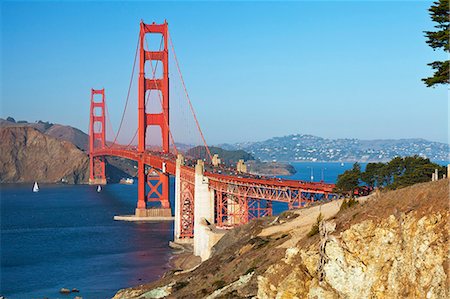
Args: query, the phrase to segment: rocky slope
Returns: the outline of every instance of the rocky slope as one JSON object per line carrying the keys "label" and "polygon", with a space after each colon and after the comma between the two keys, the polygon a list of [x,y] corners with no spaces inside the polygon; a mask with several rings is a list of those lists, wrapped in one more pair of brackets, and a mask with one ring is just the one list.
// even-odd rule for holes
{"label": "rocky slope", "polygon": [[70,183],[79,183],[87,181],[88,175],[88,158],[86,154],[70,142],[62,141],[50,136],[43,134],[38,130],[32,127],[27,126],[19,127],[0,127],[0,140],[2,141],[0,145],[0,183],[20,183],[37,181],[45,183],[54,183],[59,182],[63,179]]}
{"label": "rocky slope", "polygon": [[69,141],[82,150],[87,152],[89,149],[89,136],[80,130],[76,128],[70,126],[66,126],[57,124],[54,124],[44,132],[48,135],[56,138],[62,140]]}
{"label": "rocky slope", "polygon": [[69,141],[82,150],[87,151],[89,147],[88,140],[88,135],[82,131],[76,128],[70,126],[50,123],[46,122],[39,121],[34,123],[30,123],[25,121],[16,122],[13,118],[8,118],[8,120],[2,119],[0,117],[0,127],[31,127],[36,129],[42,133],[56,138],[62,140]]}
{"label": "rocky slope", "polygon": [[[88,135],[78,129],[68,126],[39,121],[34,123],[29,123],[24,121],[18,122],[11,118],[5,120],[0,118],[0,126],[2,141],[0,148],[0,183],[21,183],[37,181],[45,183],[52,183],[59,182],[63,179],[70,183],[88,183],[88,164],[87,160],[88,142]],[[136,176],[136,162],[116,157],[106,157],[106,170],[108,182],[118,182],[122,178]]]}
{"label": "rocky slope", "polygon": [[[301,210],[287,212],[276,218],[267,218],[252,222],[229,232],[215,245],[213,256],[194,269],[183,271],[175,269],[159,281],[119,291],[114,298],[326,298],[449,298],[448,261],[448,234],[449,216],[448,205],[450,180],[446,179],[434,182],[419,184],[400,190],[374,194],[361,200],[356,205],[340,209],[340,201]],[[317,225],[316,218],[320,213],[326,218]]]}

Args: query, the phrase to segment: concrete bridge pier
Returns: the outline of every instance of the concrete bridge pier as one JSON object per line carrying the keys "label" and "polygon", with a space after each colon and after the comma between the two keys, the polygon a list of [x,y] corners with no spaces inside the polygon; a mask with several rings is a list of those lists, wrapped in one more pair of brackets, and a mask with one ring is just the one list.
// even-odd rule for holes
{"label": "concrete bridge pier", "polygon": [[213,231],[214,223],[214,191],[209,190],[209,185],[208,178],[204,176],[204,161],[198,160],[195,170],[195,184],[194,207],[194,255],[200,256],[203,262],[210,257],[212,247],[217,241],[222,236],[217,234]]}
{"label": "concrete bridge pier", "polygon": [[176,160],[175,183],[175,193],[174,216],[174,243],[191,243],[193,239],[187,238],[180,238],[181,230],[180,232],[181,218],[181,199],[182,201],[181,194],[181,166],[184,165],[184,157],[179,153]]}
{"label": "concrete bridge pier", "polygon": [[89,178],[89,180],[88,184],[91,185],[106,185],[107,183],[107,182],[106,178],[95,178],[93,179]]}

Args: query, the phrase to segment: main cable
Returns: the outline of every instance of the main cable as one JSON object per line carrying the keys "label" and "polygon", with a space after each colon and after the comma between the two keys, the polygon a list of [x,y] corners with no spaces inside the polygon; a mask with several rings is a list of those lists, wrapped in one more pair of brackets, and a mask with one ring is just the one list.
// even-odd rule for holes
{"label": "main cable", "polygon": [[191,101],[181,72],[179,64],[174,47],[170,33],[168,31],[169,41],[176,64],[177,68],[183,87],[187,99],[189,104],[190,109],[193,115],[197,128],[198,129],[205,147],[207,153],[209,157],[211,162],[212,162],[213,158],[210,151],[203,134],[201,129],[197,118]]}
{"label": "main cable", "polygon": [[139,46],[139,34],[136,46],[135,55],[132,70],[131,74],[130,81],[127,94],[125,106],[121,119],[117,133],[115,136],[114,140],[112,143],[113,146],[117,140],[118,137],[123,123],[129,100],[132,84],[134,77],[135,67],[137,59],[138,50]]}

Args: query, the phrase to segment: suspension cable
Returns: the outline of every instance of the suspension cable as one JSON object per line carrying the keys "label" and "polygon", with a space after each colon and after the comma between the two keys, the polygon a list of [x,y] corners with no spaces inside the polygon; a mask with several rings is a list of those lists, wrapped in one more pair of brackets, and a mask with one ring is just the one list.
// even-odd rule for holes
{"label": "suspension cable", "polygon": [[176,54],[171,36],[169,32],[168,31],[169,40],[174,58],[176,63],[177,68],[183,87],[191,111],[195,120],[196,125],[198,130],[199,130],[202,140],[205,146],[205,148],[210,159],[212,162],[212,156],[201,129],[197,118],[186,87],[180,68],[178,60]]}
{"label": "suspension cable", "polygon": [[115,136],[114,140],[112,143],[113,146],[117,140],[118,137],[123,123],[129,100],[130,94],[131,89],[134,76],[135,67],[137,58],[139,42],[139,34],[138,37],[136,47],[134,60],[131,74],[130,81],[127,94],[125,106],[121,119],[117,133]]}
{"label": "suspension cable", "polygon": [[[110,116],[107,103],[104,100],[105,109],[104,114],[105,112],[105,119],[106,119],[108,123],[108,128],[109,126],[111,131],[112,131],[114,137],[115,133],[110,119]],[[108,147],[112,147],[113,143],[112,142],[111,146],[108,146],[106,142],[106,136],[107,130],[106,132],[105,128],[101,128],[104,130],[105,130],[105,146]]]}

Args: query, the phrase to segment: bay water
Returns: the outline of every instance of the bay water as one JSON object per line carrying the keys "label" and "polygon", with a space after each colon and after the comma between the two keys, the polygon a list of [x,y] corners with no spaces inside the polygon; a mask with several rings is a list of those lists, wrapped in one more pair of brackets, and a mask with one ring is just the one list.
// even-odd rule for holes
{"label": "bay water", "polygon": [[[22,185],[0,185],[1,230],[0,249],[1,260],[0,285],[0,294],[9,298],[72,298],[76,295],[86,298],[110,298],[120,289],[155,280],[168,270],[171,253],[168,242],[173,239],[173,222],[135,223],[113,221],[113,215],[133,214],[135,208],[137,195],[137,186],[114,184],[104,186],[102,192],[96,192],[96,186],[80,185],[40,185],[40,192],[32,193],[32,184]],[[294,163],[297,173],[288,178],[310,181],[312,176],[312,180],[333,183],[339,174],[352,167],[352,163]],[[79,294],[62,295],[58,291],[62,288],[76,288],[80,290]],[[288,207],[287,205],[279,204],[273,207],[275,215]],[[173,191],[173,177],[170,184]]]}

